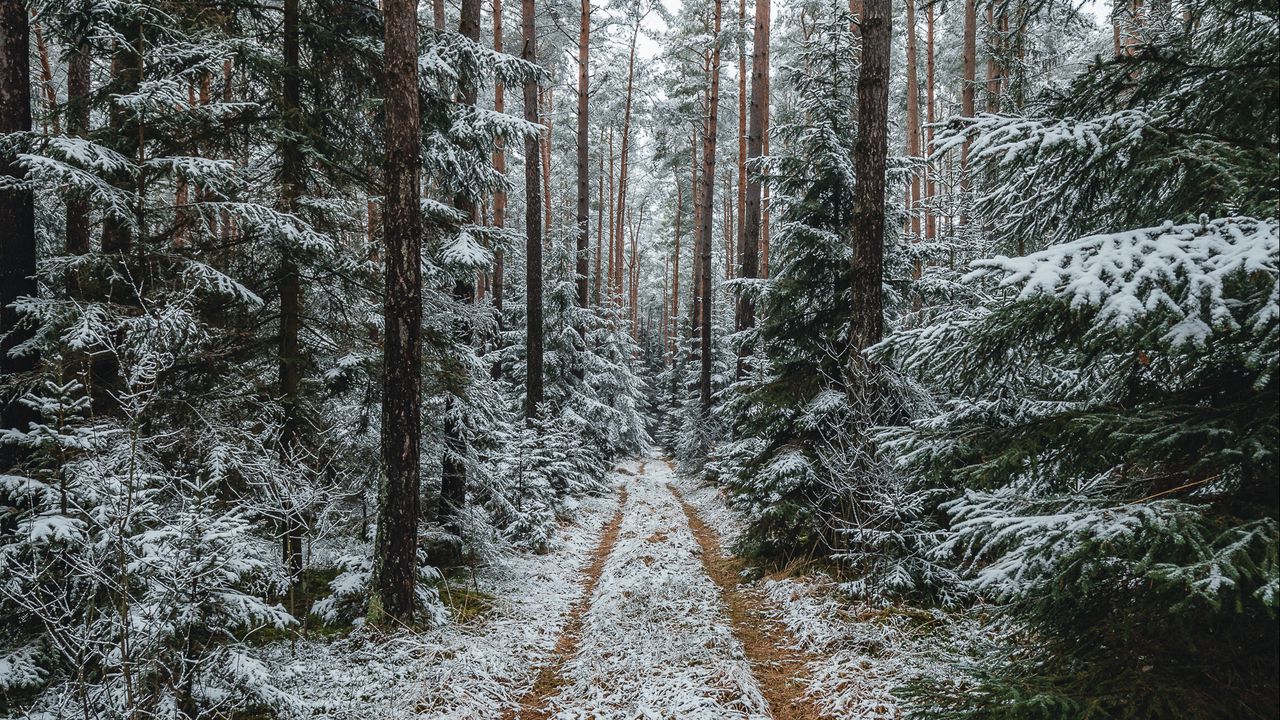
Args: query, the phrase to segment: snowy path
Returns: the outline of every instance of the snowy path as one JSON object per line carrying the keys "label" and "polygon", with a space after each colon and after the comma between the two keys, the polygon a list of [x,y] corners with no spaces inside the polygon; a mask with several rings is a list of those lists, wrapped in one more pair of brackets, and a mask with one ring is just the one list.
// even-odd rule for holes
{"label": "snowy path", "polygon": [[[626,481],[628,496],[617,544],[605,564],[601,580],[584,619],[578,653],[564,665],[559,693],[549,699],[550,715],[558,720],[630,720],[634,718],[681,718],[689,720],[758,720],[771,717],[741,645],[732,633],[716,586],[703,569],[700,546],[690,530],[681,506],[667,487],[672,475],[662,462],[650,459],[643,462],[639,473]],[[548,717],[539,712],[522,717]]]}

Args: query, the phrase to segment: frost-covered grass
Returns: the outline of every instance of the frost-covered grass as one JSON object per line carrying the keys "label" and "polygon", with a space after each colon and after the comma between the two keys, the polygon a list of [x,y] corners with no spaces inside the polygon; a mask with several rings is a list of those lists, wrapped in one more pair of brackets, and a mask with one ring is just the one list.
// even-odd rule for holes
{"label": "frost-covered grass", "polygon": [[291,668],[279,684],[305,700],[299,716],[360,719],[430,718],[455,720],[499,717],[503,709],[515,706],[551,655],[569,611],[580,592],[579,575],[594,550],[602,527],[617,506],[614,497],[585,499],[578,504],[573,522],[558,528],[556,541],[548,554],[504,553],[467,579],[466,585],[494,598],[492,609],[467,621],[451,623],[417,634],[397,633],[382,638],[363,628],[335,641],[303,640],[278,643],[259,649],[259,656],[276,667]]}
{"label": "frost-covered grass", "polygon": [[627,478],[629,498],[616,547],[607,562],[584,622],[579,652],[562,668],[565,683],[552,703],[558,720],[630,720],[634,718],[697,720],[762,720],[768,717],[765,703],[739,642],[732,635],[719,593],[701,565],[700,550],[678,502],[665,485],[673,479],[662,461],[648,460],[645,474]]}
{"label": "frost-covered grass", "polygon": [[[943,611],[902,606],[876,607],[851,599],[839,591],[839,583],[825,572],[810,570],[802,574],[764,577],[753,582],[765,602],[767,615],[788,629],[797,647],[810,657],[804,679],[808,694],[827,716],[844,720],[898,720],[907,711],[894,689],[924,674],[946,675],[945,653],[957,651],[979,641],[979,625],[969,617]],[[674,482],[686,501],[697,509],[699,516],[718,533],[724,545],[729,547],[746,525],[740,515],[727,506],[721,489],[681,475]]]}

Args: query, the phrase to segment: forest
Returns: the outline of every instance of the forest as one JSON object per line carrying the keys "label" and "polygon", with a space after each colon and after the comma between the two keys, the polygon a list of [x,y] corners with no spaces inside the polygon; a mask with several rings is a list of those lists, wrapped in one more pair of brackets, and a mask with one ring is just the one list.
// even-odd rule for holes
{"label": "forest", "polygon": [[825,720],[1275,720],[1280,706],[1280,0],[519,0],[0,0],[0,718],[35,720]]}

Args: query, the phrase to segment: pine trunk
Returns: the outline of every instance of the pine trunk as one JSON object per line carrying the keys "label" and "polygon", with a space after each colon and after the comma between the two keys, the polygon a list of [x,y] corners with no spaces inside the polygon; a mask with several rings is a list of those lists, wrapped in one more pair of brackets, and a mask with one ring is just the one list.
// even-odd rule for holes
{"label": "pine trunk", "polygon": [[[543,397],[543,363],[542,250],[542,198],[539,190],[541,177],[539,138],[535,136],[527,139],[525,143],[526,243],[526,297],[527,329],[525,414],[528,421],[536,420]],[[536,33],[534,0],[522,0],[522,59],[529,63],[536,63]],[[538,85],[536,80],[529,80],[523,86],[524,119],[532,124],[538,121]]]}
{"label": "pine trunk", "polygon": [[854,171],[858,181],[855,187],[852,222],[853,272],[853,309],[850,332],[854,356],[881,339],[883,326],[883,282],[885,179],[887,152],[888,74],[891,39],[889,0],[865,0],[862,24],[862,65],[857,84],[858,118],[858,135],[854,150]]}
{"label": "pine trunk", "polygon": [[712,225],[714,201],[717,121],[718,116],[720,62],[720,47],[718,41],[721,28],[722,0],[716,0],[714,7],[714,29],[713,36],[717,41],[712,52],[707,124],[703,140],[702,197],[702,211],[699,221],[699,238],[701,258],[701,314],[700,403],[704,420],[709,420],[711,411],[712,331]]}
{"label": "pine trunk", "polygon": [[[494,251],[494,265],[492,285],[493,302],[500,326],[504,295],[504,281],[505,259],[503,250],[499,248]],[[503,53],[503,17],[502,0],[493,0],[493,44],[495,53]],[[498,190],[493,197],[493,225],[498,228],[505,228],[505,214],[507,203],[506,191]],[[497,172],[505,175],[506,169],[505,147],[503,139],[497,139],[493,160],[494,167]],[[494,97],[494,109],[496,113],[505,113],[505,86],[499,79],[495,82]]]}
{"label": "pine trunk", "polygon": [[[752,159],[762,157],[764,150],[764,137],[768,111],[769,77],[769,53],[771,14],[770,0],[757,0],[754,29],[749,127],[747,138],[747,156]],[[748,279],[758,278],[762,217],[762,189],[759,181],[749,174],[744,176],[745,198],[744,216],[741,221],[743,241],[740,255],[741,277]],[[735,316],[737,330],[741,331],[755,326],[755,302],[746,296],[738,299]]]}
{"label": "pine trunk", "polygon": [[[71,52],[67,72],[67,121],[68,131],[72,136],[81,138],[88,137],[90,118],[88,97],[91,90],[91,47],[87,38],[81,38]],[[90,245],[89,202],[83,191],[68,190],[66,214],[66,247],[68,253],[78,255],[88,253]]]}
{"label": "pine trunk", "polygon": [[[921,140],[917,54],[918,48],[915,23],[915,0],[906,0],[906,151],[909,158],[916,159],[921,156]],[[907,209],[908,217],[908,230],[912,242],[918,242],[921,237],[919,210],[921,182],[918,172],[913,168],[910,180]],[[914,275],[918,280],[922,269],[918,259],[913,268]]]}
{"label": "pine trunk", "polygon": [[414,612],[419,501],[422,287],[421,267],[420,164],[421,143],[419,106],[417,0],[384,0],[385,182],[384,234],[386,247],[382,416],[382,468],[369,615],[371,624],[412,623]]}
{"label": "pine trunk", "polygon": [[[0,275],[0,376],[7,377],[34,369],[35,361],[31,356],[11,357],[8,350],[31,337],[31,330],[18,326],[19,316],[10,305],[20,296],[37,295],[34,196],[28,188],[0,189]],[[29,41],[29,22],[26,3],[19,0],[0,0],[0,134],[27,132],[32,130]],[[9,397],[0,397],[0,429],[28,430],[28,422],[36,419],[31,409]],[[13,157],[0,155],[0,175],[20,181],[27,175]],[[18,461],[21,455],[16,444],[0,443],[0,472],[4,472]]]}
{"label": "pine trunk", "polygon": [[[589,158],[588,131],[589,109],[589,52],[591,9],[590,0],[581,0],[578,61],[577,134],[577,198],[576,215],[577,227],[576,262],[578,306],[586,310],[589,302]],[[586,327],[582,326],[579,331],[585,341]]]}
{"label": "pine trunk", "polygon": [[[281,461],[289,466],[295,466],[296,445],[301,424],[298,414],[298,395],[301,372],[300,332],[301,322],[302,290],[293,247],[282,245],[277,287],[281,305],[278,342],[278,392],[284,412],[280,438]],[[299,30],[299,0],[283,0],[283,19],[282,119],[285,130],[280,149],[282,161],[281,184],[282,212],[295,213],[302,189],[303,156],[297,140],[304,131],[301,120]],[[299,511],[286,499],[284,513],[283,560],[292,584],[290,590],[290,613],[296,612],[296,585],[302,576],[302,547],[305,525]]]}

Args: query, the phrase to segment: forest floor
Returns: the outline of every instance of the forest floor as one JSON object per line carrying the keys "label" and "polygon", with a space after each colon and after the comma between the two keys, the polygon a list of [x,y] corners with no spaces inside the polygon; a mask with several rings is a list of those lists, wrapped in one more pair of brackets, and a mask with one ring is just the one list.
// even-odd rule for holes
{"label": "forest floor", "polygon": [[549,553],[541,555],[512,554],[477,571],[473,589],[492,603],[484,612],[430,631],[379,638],[363,631],[335,641],[317,640],[277,646],[278,661],[293,652],[298,673],[287,688],[315,707],[317,716],[500,720],[815,720],[822,718],[889,720],[899,715],[893,692],[912,666],[901,655],[916,653],[919,642],[908,629],[911,619],[880,611],[862,612],[839,598],[835,582],[820,573],[793,573],[749,580],[741,562],[723,550],[741,526],[717,490],[678,476],[664,460],[648,457],[619,466],[611,479],[617,495],[583,501]]}

